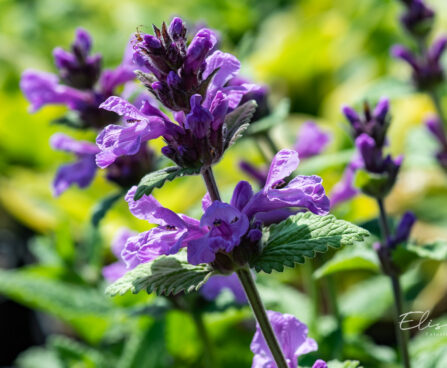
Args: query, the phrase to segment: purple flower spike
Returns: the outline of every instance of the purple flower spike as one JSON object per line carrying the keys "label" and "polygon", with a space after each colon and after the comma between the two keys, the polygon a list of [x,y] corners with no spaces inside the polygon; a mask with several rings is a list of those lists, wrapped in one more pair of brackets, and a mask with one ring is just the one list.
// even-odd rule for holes
{"label": "purple flower spike", "polygon": [[247,299],[243,288],[236,274],[234,273],[228,276],[224,275],[220,275],[212,276],[200,290],[200,292],[204,298],[210,301],[214,300],[225,290],[230,290],[233,294],[237,303],[242,305],[247,303]]}
{"label": "purple flower spike", "polygon": [[298,166],[299,161],[297,152],[292,150],[284,149],[277,153],[272,161],[266,183],[263,189],[252,197],[245,207],[244,212],[250,218],[257,213],[267,212],[280,209],[294,207],[307,209],[316,214],[321,215],[326,215],[329,211],[329,200],[325,194],[321,178],[317,176],[297,176],[288,183],[285,180]]}
{"label": "purple flower spike", "polygon": [[128,270],[125,264],[121,258],[121,253],[123,250],[128,239],[136,235],[136,233],[125,228],[119,230],[112,241],[112,253],[114,254],[118,261],[102,268],[102,273],[105,279],[110,283],[111,283],[122,277],[126,272]]}
{"label": "purple flower spike", "polygon": [[88,94],[70,87],[59,84],[58,77],[50,73],[40,72],[31,70],[27,70],[22,75],[20,83],[20,88],[27,98],[31,103],[31,112],[35,112],[45,105],[50,104],[62,104],[67,106],[71,109],[75,109],[89,102],[92,97]]}
{"label": "purple flower spike", "polygon": [[440,147],[437,153],[436,152],[436,157],[438,161],[442,168],[447,169],[447,139],[443,125],[439,118],[436,116],[432,116],[427,119],[425,123],[427,128],[437,141]]}
{"label": "purple flower spike", "polygon": [[98,149],[93,143],[82,141],[77,141],[70,137],[61,133],[57,133],[52,136],[50,141],[51,145],[54,149],[73,153],[77,156],[78,160],[73,163],[60,166],[53,181],[53,191],[55,196],[59,196],[73,184],[77,184],[80,188],[84,188],[90,185],[96,173],[95,155],[98,151]]}
{"label": "purple flower spike", "polygon": [[435,14],[433,10],[426,6],[423,0],[406,0],[404,2],[407,8],[401,18],[401,22],[402,24],[408,32],[416,37],[425,37],[428,35],[432,28]]}
{"label": "purple flower spike", "polygon": [[315,156],[321,153],[326,147],[329,143],[331,138],[330,134],[323,131],[313,122],[308,121],[302,124],[299,130],[294,148],[298,153],[300,159],[303,159]]}
{"label": "purple flower spike", "polygon": [[209,263],[214,261],[219,250],[227,253],[232,251],[240,243],[241,239],[246,233],[249,227],[249,222],[247,216],[232,206],[228,204],[218,201],[214,201],[207,209],[200,222],[201,227],[208,228],[209,232],[204,236],[190,241],[187,248],[188,254],[188,262],[192,264]]}
{"label": "purple flower spike", "polygon": [[76,33],[75,40],[73,44],[73,49],[75,50],[84,56],[85,59],[90,52],[92,44],[92,40],[90,35],[86,30],[82,28],[77,28]]}
{"label": "purple flower spike", "polygon": [[140,149],[142,144],[151,139],[157,138],[163,134],[165,123],[162,117],[158,115],[146,115],[144,111],[152,111],[147,102],[144,103],[140,111],[133,105],[119,97],[111,97],[99,107],[114,112],[126,118],[128,123],[126,126],[114,125],[107,126],[98,136],[96,142],[100,150],[96,158],[97,166],[104,168],[112,164],[118,157],[126,155],[135,155]]}
{"label": "purple flower spike", "polygon": [[[307,336],[308,332],[308,328],[295,317],[291,315],[267,310],[267,314],[276,336],[284,354],[289,368],[298,368],[298,356],[317,350],[317,343],[312,339]],[[275,368],[276,364],[268,346],[263,336],[259,324],[258,326],[250,347],[254,354],[252,368]]]}

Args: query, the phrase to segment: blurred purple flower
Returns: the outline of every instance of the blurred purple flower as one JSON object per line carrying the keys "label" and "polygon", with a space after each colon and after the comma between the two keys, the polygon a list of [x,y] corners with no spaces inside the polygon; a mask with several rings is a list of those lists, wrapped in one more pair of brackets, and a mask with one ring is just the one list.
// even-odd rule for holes
{"label": "blurred purple flower", "polygon": [[215,299],[225,290],[230,290],[233,294],[237,303],[242,305],[243,304],[247,304],[247,299],[245,293],[241,284],[236,274],[234,273],[230,275],[220,275],[212,276],[200,290],[200,292],[204,298],[210,301]]}
{"label": "blurred purple flower", "polygon": [[387,240],[387,244],[389,248],[394,248],[398,245],[407,241],[409,238],[413,226],[417,220],[416,216],[411,212],[406,212],[402,217],[394,233],[391,238]]}
{"label": "blurred purple flower", "polygon": [[128,239],[136,235],[136,233],[125,228],[119,230],[112,241],[112,245],[111,249],[117,261],[111,264],[106,266],[102,268],[102,273],[105,279],[110,283],[111,283],[122,277],[128,270],[124,262],[121,257],[122,252]]}
{"label": "blurred purple flower", "polygon": [[298,153],[300,159],[304,159],[318,155],[326,148],[329,143],[331,139],[330,134],[325,132],[318,127],[315,123],[311,121],[307,121],[301,125],[299,130],[294,148]]}
{"label": "blurred purple flower", "polygon": [[[289,368],[298,368],[298,356],[317,350],[317,343],[312,339],[307,336],[308,332],[307,326],[295,317],[289,314],[282,314],[278,312],[271,311],[267,311],[268,317],[287,361]],[[250,347],[254,355],[252,368],[275,368],[276,364],[268,346],[262,334],[259,323]],[[321,361],[318,361],[318,365],[314,365],[314,367],[323,367]]]}
{"label": "blurred purple flower", "polygon": [[349,200],[356,196],[360,192],[354,185],[354,181],[356,170],[363,167],[363,162],[360,156],[356,153],[351,161],[346,168],[340,181],[333,186],[330,196],[330,200],[331,208],[333,208],[340,204]]}
{"label": "blurred purple flower", "polygon": [[447,140],[444,128],[441,120],[436,116],[432,116],[427,119],[425,123],[427,128],[437,141],[440,147],[440,148],[436,154],[436,157],[441,167],[447,170]]}
{"label": "blurred purple flower", "polygon": [[435,15],[434,11],[425,4],[424,0],[401,0],[406,6],[406,10],[401,17],[401,23],[409,33],[418,38],[421,37],[425,37],[428,35],[432,28]]}
{"label": "blurred purple flower", "polygon": [[52,136],[50,141],[51,145],[54,149],[74,153],[78,160],[73,163],[60,166],[53,182],[53,187],[54,195],[58,196],[61,194],[72,185],[76,184],[81,188],[87,187],[92,181],[96,173],[95,155],[98,151],[98,148],[92,143],[84,141],[77,141],[70,137],[61,133],[57,133]]}

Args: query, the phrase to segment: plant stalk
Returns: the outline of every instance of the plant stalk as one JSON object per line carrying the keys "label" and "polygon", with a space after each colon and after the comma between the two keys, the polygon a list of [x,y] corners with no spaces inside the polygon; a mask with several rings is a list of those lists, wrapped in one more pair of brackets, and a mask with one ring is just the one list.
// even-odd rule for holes
{"label": "plant stalk", "polygon": [[407,331],[403,331],[399,326],[399,319],[403,312],[403,296],[398,274],[397,273],[387,246],[388,239],[390,238],[390,232],[387,219],[387,216],[384,204],[383,199],[378,198],[377,201],[380,213],[379,219],[382,236],[382,242],[381,247],[379,250],[379,258],[386,275],[390,277],[394,300],[395,308],[395,331],[399,346],[403,365],[406,368],[411,368],[410,359],[408,349],[408,336]]}
{"label": "plant stalk", "polygon": [[210,338],[208,332],[204,323],[202,314],[198,313],[191,312],[196,328],[198,334],[201,340],[203,345],[205,364],[205,368],[211,368],[216,367],[214,356],[213,346]]}
{"label": "plant stalk", "polygon": [[240,269],[236,272],[243,287],[252,310],[260,327],[265,340],[270,350],[278,368],[288,368],[288,365],[272,327],[269,320],[252,275],[249,269]]}
{"label": "plant stalk", "polygon": [[204,167],[201,172],[208,192],[212,201],[221,200],[220,194],[216,183],[212,169],[209,165],[208,167]]}
{"label": "plant stalk", "polygon": [[444,130],[446,128],[447,122],[444,112],[439,94],[434,90],[429,91],[429,95],[435,107],[438,116],[442,123],[442,126]]}

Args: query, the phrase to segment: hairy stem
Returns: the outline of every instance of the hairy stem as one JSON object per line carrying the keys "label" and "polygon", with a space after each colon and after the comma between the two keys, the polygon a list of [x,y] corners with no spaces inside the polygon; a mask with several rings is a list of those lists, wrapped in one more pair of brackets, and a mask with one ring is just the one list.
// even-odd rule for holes
{"label": "hairy stem", "polygon": [[215,180],[213,172],[211,167],[204,167],[201,172],[208,192],[212,201],[221,200],[220,194]]}
{"label": "hairy stem", "polygon": [[387,245],[390,234],[385,207],[382,199],[377,199],[380,213],[379,219],[382,235],[382,242],[381,247],[379,250],[379,258],[382,264],[382,267],[387,275],[390,279],[393,293],[395,308],[395,322],[394,320],[396,336],[398,343],[404,368],[409,368],[411,367],[408,349],[408,336],[407,331],[403,331],[399,326],[399,319],[403,312],[403,296],[398,275],[393,264]]}
{"label": "hairy stem", "polygon": [[267,315],[265,308],[263,304],[251,273],[249,269],[240,269],[236,272],[243,287],[252,310],[261,329],[262,333],[276,363],[278,368],[288,368],[288,365],[274,332]]}

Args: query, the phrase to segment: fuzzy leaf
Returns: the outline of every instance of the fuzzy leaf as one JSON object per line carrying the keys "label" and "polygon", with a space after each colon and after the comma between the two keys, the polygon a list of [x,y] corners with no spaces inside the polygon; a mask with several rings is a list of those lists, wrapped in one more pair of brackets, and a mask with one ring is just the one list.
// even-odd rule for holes
{"label": "fuzzy leaf", "polygon": [[135,294],[144,289],[149,293],[155,292],[160,295],[175,295],[183,291],[188,292],[199,289],[208,279],[213,273],[212,269],[207,265],[192,265],[180,256],[163,256],[153,261],[142,264],[127,273],[121,278],[107,288],[106,293],[112,296],[125,294],[129,290]]}
{"label": "fuzzy leaf", "polygon": [[321,216],[316,215],[310,212],[301,212],[285,220],[278,224],[273,225],[266,229],[263,236],[264,247],[262,252],[251,264],[258,272],[263,271],[269,273],[273,270],[283,271],[284,266],[293,267],[295,263],[305,263],[305,257],[311,258],[315,257],[316,252],[326,252],[329,246],[334,248],[338,248],[345,245],[351,245],[357,242],[363,241],[369,234],[366,230],[343,220],[337,220],[333,215]]}
{"label": "fuzzy leaf", "polygon": [[342,271],[357,270],[366,270],[376,272],[380,270],[380,264],[375,251],[373,249],[364,247],[347,247],[338,252],[328,261],[314,272],[314,278],[318,279],[331,274]]}
{"label": "fuzzy leaf", "polygon": [[140,199],[144,195],[149,195],[156,188],[161,188],[166,181],[171,181],[177,177],[188,175],[194,175],[200,172],[198,169],[190,168],[182,168],[175,166],[172,166],[156,171],[150,173],[144,176],[141,180],[139,184],[136,192],[134,198],[136,200]]}
{"label": "fuzzy leaf", "polygon": [[256,111],[257,105],[256,101],[250,100],[245,103],[237,108],[226,116],[225,119],[226,133],[224,139],[225,139],[224,144],[226,148],[232,145],[237,139],[241,137],[243,132],[247,129],[255,111]]}

